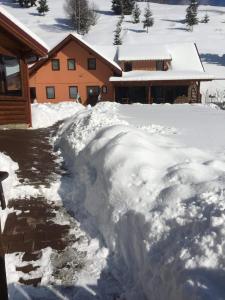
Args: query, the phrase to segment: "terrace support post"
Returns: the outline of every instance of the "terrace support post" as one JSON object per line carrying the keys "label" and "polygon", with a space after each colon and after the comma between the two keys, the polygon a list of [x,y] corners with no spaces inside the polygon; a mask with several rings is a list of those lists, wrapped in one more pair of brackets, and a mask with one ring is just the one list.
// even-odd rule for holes
{"label": "terrace support post", "polygon": [[[6,277],[5,258],[4,247],[2,237],[1,221],[0,223],[0,299],[3,300],[8,300],[8,296],[7,281]],[[8,177],[8,173],[6,172],[0,172],[0,200],[2,209],[5,209],[6,207],[4,195],[2,185],[2,181],[6,179]]]}
{"label": "terrace support post", "polygon": [[201,103],[201,99],[200,88],[200,81],[198,81],[197,86],[197,102],[200,103]]}
{"label": "terrace support post", "polygon": [[149,104],[153,103],[151,101],[151,85],[149,85],[148,88],[148,97],[147,101],[148,99],[148,104]]}

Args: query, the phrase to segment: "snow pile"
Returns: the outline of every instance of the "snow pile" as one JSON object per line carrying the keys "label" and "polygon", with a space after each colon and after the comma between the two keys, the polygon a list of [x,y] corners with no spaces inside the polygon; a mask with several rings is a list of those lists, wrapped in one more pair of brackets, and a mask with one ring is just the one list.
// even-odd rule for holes
{"label": "snow pile", "polygon": [[47,103],[45,104],[38,104],[36,103],[31,105],[32,113],[32,122],[33,128],[37,129],[38,128],[42,128],[50,126],[59,121],[69,117],[75,114],[80,110],[84,108],[81,104],[74,102],[60,102],[62,103],[54,104]]}
{"label": "snow pile", "polygon": [[143,299],[159,300],[169,299],[173,300],[200,299],[223,299],[225,295],[223,286],[225,270],[224,256],[225,236],[224,224],[225,216],[224,192],[225,188],[225,161],[196,148],[184,147],[167,136],[137,128],[119,120],[117,113],[118,105],[101,103],[94,108],[83,111],[79,113],[67,123],[60,135],[58,143],[67,162],[75,177],[70,197],[74,200],[70,207],[75,211],[85,211],[89,214],[90,227],[95,226],[103,238],[109,250],[108,261],[108,267],[123,287],[125,297],[130,300]]}

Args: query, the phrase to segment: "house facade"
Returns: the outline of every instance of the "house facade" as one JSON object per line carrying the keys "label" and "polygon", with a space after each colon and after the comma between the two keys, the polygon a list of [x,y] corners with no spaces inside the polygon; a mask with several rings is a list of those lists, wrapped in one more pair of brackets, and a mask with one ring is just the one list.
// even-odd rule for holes
{"label": "house facade", "polygon": [[208,75],[205,71],[198,53],[197,46],[193,43],[178,43],[136,46],[134,45],[114,47],[107,47],[100,49],[95,48],[76,35],[71,34],[49,52],[49,57],[40,61],[33,66],[30,71],[31,98],[35,99],[39,102],[54,102],[77,100],[85,105],[94,105],[99,101],[115,101],[130,104],[135,102],[146,103],[196,103],[201,102],[200,85],[201,81],[206,81],[213,80],[213,76]]}
{"label": "house facade", "polygon": [[44,102],[49,102],[56,103],[62,101],[78,100],[85,105],[94,105],[100,100],[114,100],[114,90],[113,85],[109,80],[109,78],[115,75],[119,77],[122,73],[120,68],[114,61],[109,59],[82,40],[77,35],[70,34],[49,52],[48,58],[40,61],[31,68],[30,75],[31,97],[41,103]]}
{"label": "house facade", "polygon": [[39,57],[46,56],[48,52],[47,46],[43,42],[20,23],[12,16],[2,8],[0,8],[0,125],[21,124],[31,126],[31,116],[29,84],[28,62],[37,60]]}
{"label": "house facade", "polygon": [[208,81],[214,78],[206,73],[199,56],[197,46],[193,43],[173,43],[166,45],[163,44],[147,46],[120,46],[118,50],[117,60],[123,71],[122,76],[118,77],[114,76],[109,79],[114,85],[116,102],[124,103],[132,103],[136,102],[152,104],[153,103],[197,103],[201,102],[200,85],[201,81]]}

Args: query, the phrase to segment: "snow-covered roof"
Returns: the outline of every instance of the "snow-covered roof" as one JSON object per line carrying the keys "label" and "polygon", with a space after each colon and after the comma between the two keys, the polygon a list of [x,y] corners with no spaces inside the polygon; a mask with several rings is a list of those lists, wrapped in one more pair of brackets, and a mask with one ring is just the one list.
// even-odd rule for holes
{"label": "snow-covered roof", "polygon": [[13,23],[24,32],[29,36],[43,47],[48,50],[49,50],[49,48],[45,42],[41,39],[34,33],[23,24],[15,17],[12,15],[6,10],[1,6],[0,9],[0,14],[4,15],[5,17]]}
{"label": "snow-covered roof", "polygon": [[171,56],[167,48],[163,45],[155,45],[147,44],[145,45],[127,45],[119,46],[118,55],[118,60],[120,61],[124,61],[153,60],[170,60]]}
{"label": "snow-covered roof", "polygon": [[148,81],[161,81],[180,80],[213,80],[214,76],[207,74],[208,73],[193,70],[193,71],[188,70],[178,71],[174,71],[170,70],[172,71],[137,71],[123,72],[122,77],[110,77],[110,81],[113,82],[117,82]]}
{"label": "snow-covered roof", "polygon": [[166,47],[172,58],[171,65],[171,69],[175,71],[197,71],[204,72],[204,70],[198,51],[196,44],[192,42],[185,42],[181,43],[170,43],[166,45]]}
{"label": "snow-covered roof", "polygon": [[[149,81],[184,80],[212,80],[216,78],[210,74],[206,74],[200,58],[197,47],[194,42],[183,42],[185,43],[180,43],[160,44],[152,46],[148,44],[144,46],[124,46],[119,48],[119,60],[139,60],[142,56],[142,60],[150,59],[154,58],[158,60],[164,56],[164,59],[168,59],[170,56],[171,62],[169,70],[165,71],[138,71],[138,70],[127,72],[123,72],[122,77],[111,77],[110,80],[112,82],[141,81]],[[159,55],[157,57],[157,50],[159,51]],[[127,56],[125,51],[125,50],[127,51]],[[121,53],[121,48],[122,50],[122,56]]]}

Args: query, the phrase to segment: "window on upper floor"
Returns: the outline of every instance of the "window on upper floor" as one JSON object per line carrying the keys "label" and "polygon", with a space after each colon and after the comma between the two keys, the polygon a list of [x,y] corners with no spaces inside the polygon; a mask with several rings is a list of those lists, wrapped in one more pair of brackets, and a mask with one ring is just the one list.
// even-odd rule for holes
{"label": "window on upper floor", "polygon": [[59,59],[52,59],[51,62],[52,66],[52,70],[55,71],[59,71],[60,69],[60,63]]}
{"label": "window on upper floor", "polygon": [[67,63],[68,70],[76,70],[76,60],[74,59],[69,59],[68,58]]}
{"label": "window on upper floor", "polygon": [[55,87],[53,86],[48,86],[50,87],[46,87],[46,95],[47,99],[55,99]]}
{"label": "window on upper floor", "polygon": [[160,60],[161,61],[156,61],[156,70],[159,71],[164,71],[165,70],[164,67],[164,61]]}
{"label": "window on upper floor", "polygon": [[130,62],[125,62],[124,65],[124,71],[127,72],[132,71],[133,67],[132,68],[132,63]]}
{"label": "window on upper floor", "polygon": [[96,59],[94,58],[88,58],[88,70],[96,70]]}

